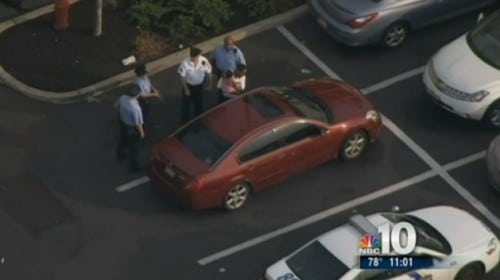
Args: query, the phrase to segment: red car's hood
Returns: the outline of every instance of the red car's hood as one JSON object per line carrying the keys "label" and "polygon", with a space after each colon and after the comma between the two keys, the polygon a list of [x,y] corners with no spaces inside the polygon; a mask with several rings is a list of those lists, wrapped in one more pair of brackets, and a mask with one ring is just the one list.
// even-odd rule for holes
{"label": "red car's hood", "polygon": [[209,165],[194,156],[177,138],[173,137],[168,137],[157,144],[154,150],[154,156],[161,161],[166,164],[172,164],[175,168],[184,173],[188,176],[193,178],[205,173],[209,170]]}

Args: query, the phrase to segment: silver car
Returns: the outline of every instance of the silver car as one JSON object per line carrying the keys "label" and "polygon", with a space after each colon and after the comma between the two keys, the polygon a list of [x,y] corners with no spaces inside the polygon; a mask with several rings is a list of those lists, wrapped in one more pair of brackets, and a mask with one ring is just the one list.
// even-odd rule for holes
{"label": "silver car", "polygon": [[477,10],[498,3],[498,0],[308,0],[309,8],[319,25],[338,41],[346,45],[355,46],[380,43],[390,48],[400,46],[405,40],[411,30],[415,30],[468,12]]}
{"label": "silver car", "polygon": [[498,191],[500,191],[500,135],[497,135],[492,141],[489,146],[486,157],[486,163],[489,183],[493,187]]}

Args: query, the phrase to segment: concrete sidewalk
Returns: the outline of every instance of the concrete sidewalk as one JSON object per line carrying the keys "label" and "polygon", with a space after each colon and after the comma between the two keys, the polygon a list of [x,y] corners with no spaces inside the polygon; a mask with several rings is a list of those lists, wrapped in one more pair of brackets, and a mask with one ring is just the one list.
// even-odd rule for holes
{"label": "concrete sidewalk", "polygon": [[55,0],[0,0],[0,21],[5,21],[13,18],[27,12],[27,11],[31,11],[42,7],[47,5],[51,5]]}
{"label": "concrete sidewalk", "polygon": [[[115,88],[128,84],[134,80],[135,74],[132,70],[122,73],[99,82],[80,89],[66,92],[53,92],[41,90],[22,83],[0,66],[0,80],[8,86],[21,93],[32,98],[42,101],[57,104],[65,104],[77,102],[84,100],[90,100]],[[274,28],[299,17],[307,11],[307,6],[303,5],[289,11],[246,26],[236,30],[231,31],[198,44],[197,46],[206,53],[211,51],[223,42],[223,38],[228,35],[232,35],[236,40],[240,40],[267,30]],[[148,63],[148,69],[150,74],[154,74],[179,64],[189,53],[188,48]],[[23,15],[4,22],[0,23],[0,33],[17,24],[19,24],[54,11],[53,5],[48,5],[32,12]],[[71,0],[72,4],[81,0]]]}
{"label": "concrete sidewalk", "polygon": [[10,7],[25,11],[33,10],[42,7],[46,5],[53,4],[55,0],[0,0],[3,3]]}

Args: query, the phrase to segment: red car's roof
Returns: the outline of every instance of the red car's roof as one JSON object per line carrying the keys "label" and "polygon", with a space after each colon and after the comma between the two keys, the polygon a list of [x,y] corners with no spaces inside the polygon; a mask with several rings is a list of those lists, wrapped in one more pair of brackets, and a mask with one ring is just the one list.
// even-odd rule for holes
{"label": "red car's roof", "polygon": [[202,121],[214,131],[219,136],[233,143],[236,142],[252,131],[272,121],[289,117],[298,116],[280,97],[273,93],[271,88],[260,88],[244,96],[227,102],[213,109],[202,116]]}

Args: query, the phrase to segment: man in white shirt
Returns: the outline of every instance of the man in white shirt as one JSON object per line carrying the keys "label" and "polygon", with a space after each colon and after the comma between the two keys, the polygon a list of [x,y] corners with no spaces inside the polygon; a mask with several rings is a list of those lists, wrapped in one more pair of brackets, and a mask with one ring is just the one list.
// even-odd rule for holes
{"label": "man in white shirt", "polygon": [[[183,87],[181,115],[182,124],[188,122],[190,118],[195,117],[202,113],[203,109],[203,94],[207,82],[210,88],[212,67],[208,59],[201,55],[202,51],[195,47],[190,48],[190,57],[183,60],[178,69],[178,73],[181,78],[181,82]],[[194,113],[192,117],[190,111],[192,104],[194,108]]]}

